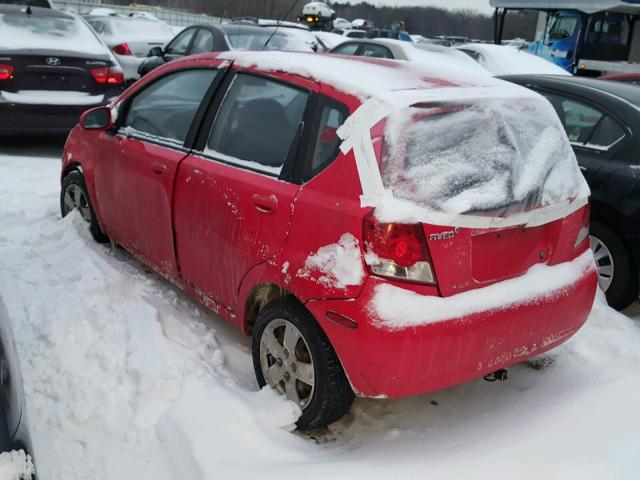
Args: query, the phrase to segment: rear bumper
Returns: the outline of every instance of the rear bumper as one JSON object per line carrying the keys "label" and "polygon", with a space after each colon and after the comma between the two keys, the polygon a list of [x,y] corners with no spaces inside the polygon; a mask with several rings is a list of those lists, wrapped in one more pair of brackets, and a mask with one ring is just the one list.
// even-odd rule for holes
{"label": "rear bumper", "polygon": [[[380,326],[371,307],[374,291],[380,280],[373,278],[368,279],[359,298],[350,300],[315,300],[307,302],[307,306],[322,326],[334,346],[355,392],[360,396],[375,397],[402,397],[439,390],[471,380],[539,355],[561,344],[573,335],[585,322],[590,312],[596,292],[597,278],[594,268],[589,268],[575,281],[553,292],[524,303],[491,309],[452,319],[397,329],[388,329]],[[357,327],[351,329],[327,319],[326,311],[334,311],[357,322]]]}
{"label": "rear bumper", "polygon": [[0,134],[23,134],[46,133],[68,133],[78,122],[81,114],[88,109],[102,105],[75,106],[59,105],[38,105],[20,104],[0,103]]}

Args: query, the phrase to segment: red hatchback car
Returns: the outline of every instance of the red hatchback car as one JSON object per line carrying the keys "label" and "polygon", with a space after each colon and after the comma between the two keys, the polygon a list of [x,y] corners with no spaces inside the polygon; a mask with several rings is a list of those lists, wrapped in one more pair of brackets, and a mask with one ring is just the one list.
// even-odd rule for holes
{"label": "red hatchback car", "polygon": [[310,429],[329,424],[346,414],[355,396],[400,397],[441,389],[477,378],[543,353],[568,339],[586,321],[595,295],[596,275],[588,240],[588,190],[554,109],[537,94],[489,77],[384,60],[278,52],[229,52],[190,57],[162,66],[124,92],[113,105],[87,111],[69,137],[63,153],[61,203],[62,216],[78,208],[97,241],[113,240],[253,338],[253,360],[259,386],[270,385],[301,406],[300,429]]}

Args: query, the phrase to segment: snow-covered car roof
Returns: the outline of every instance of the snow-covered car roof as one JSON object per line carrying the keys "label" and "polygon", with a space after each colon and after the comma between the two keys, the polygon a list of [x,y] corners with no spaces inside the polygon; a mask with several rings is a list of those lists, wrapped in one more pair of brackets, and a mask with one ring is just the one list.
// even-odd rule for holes
{"label": "snow-covered car roof", "polygon": [[467,53],[479,63],[493,75],[528,74],[571,75],[569,72],[549,61],[510,46],[472,43],[453,47]]}
{"label": "snow-covered car roof", "polygon": [[352,39],[347,41],[351,43],[375,44],[384,46],[390,49],[396,60],[404,60],[413,62],[443,64],[448,65],[453,68],[466,68],[474,71],[479,74],[488,74],[488,71],[464,53],[451,47],[429,44],[424,44],[409,42],[394,39],[377,38],[373,39]]}
{"label": "snow-covered car roof", "polygon": [[[329,54],[310,54],[299,52],[267,51],[262,52],[250,51],[230,51],[212,55],[218,58],[232,60],[238,65],[270,71],[280,71],[297,75],[331,85],[338,89],[363,99],[376,97],[384,100],[393,97],[396,92],[411,90],[415,91],[430,90],[442,87],[460,87],[461,95],[466,87],[498,87],[509,90],[515,88],[512,84],[494,78],[481,72],[475,74],[469,70],[452,67],[446,58],[442,59],[433,58],[431,62],[411,62]],[[527,89],[516,87],[525,96]]]}

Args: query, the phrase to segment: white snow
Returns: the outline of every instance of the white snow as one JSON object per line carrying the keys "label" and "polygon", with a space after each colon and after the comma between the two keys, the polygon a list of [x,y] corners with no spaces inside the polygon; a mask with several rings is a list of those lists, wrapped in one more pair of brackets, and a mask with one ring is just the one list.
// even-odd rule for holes
{"label": "white snow", "polygon": [[500,308],[530,303],[540,299],[552,298],[562,294],[584,276],[589,271],[595,271],[593,253],[589,250],[572,261],[552,266],[541,264],[533,266],[523,275],[484,287],[467,291],[448,297],[437,297],[420,295],[412,291],[388,284],[377,285],[371,304],[380,327],[391,329],[398,329],[453,319],[480,312],[490,311]]}
{"label": "white snow", "polygon": [[16,92],[0,91],[0,98],[7,102],[21,104],[46,105],[95,105],[104,102],[104,95],[90,95],[86,92],[64,91],[30,90],[22,90]]}
{"label": "white snow", "polygon": [[221,53],[218,58],[232,60],[236,64],[247,68],[255,67],[269,71],[285,71],[328,83],[341,90],[348,92],[361,98],[378,97],[384,99],[388,93],[400,90],[419,90],[441,86],[443,78],[453,83],[461,85],[490,86],[500,86],[508,89],[509,84],[480,73],[471,73],[467,69],[452,67],[446,58],[434,57],[428,64],[396,60],[372,59],[377,63],[371,63],[361,57],[351,57],[332,54],[313,54],[277,51],[263,52],[250,52],[234,51]]}
{"label": "white snow", "polygon": [[352,234],[346,233],[340,237],[338,243],[323,246],[314,253],[308,256],[302,269],[298,271],[297,275],[304,278],[312,278],[320,284],[325,286],[343,289],[349,286],[361,284],[364,278],[364,273],[359,242]]}
{"label": "white snow", "polygon": [[21,13],[0,13],[0,47],[4,53],[13,50],[28,50],[66,52],[75,52],[79,50],[87,54],[103,56],[108,55],[108,50],[95,35],[89,26],[77,15],[67,12],[65,17],[50,17],[42,16],[36,8],[31,16]]}
{"label": "white snow", "polygon": [[503,216],[559,203],[568,199],[587,197],[589,192],[563,128],[550,104],[540,97],[514,98],[485,98],[470,101],[444,102],[443,107],[398,109],[388,116],[385,132],[386,152],[382,160],[382,176],[385,187],[391,190],[394,197],[416,203],[418,208],[450,214],[462,214],[475,211],[501,211]]}
{"label": "white snow", "polygon": [[12,450],[14,451],[0,453],[0,479],[5,480],[30,480],[34,472],[34,467],[31,458],[22,450]]}
{"label": "white snow", "polygon": [[509,46],[474,43],[476,44],[467,44],[454,47],[464,51],[474,52],[478,56],[477,60],[483,67],[494,75],[527,74],[542,74],[571,76],[571,74],[562,68],[549,61],[521,50]]}
{"label": "white snow", "polygon": [[640,417],[636,411],[640,394],[640,325],[597,301],[586,326],[564,345],[533,362],[511,368],[509,382],[489,384],[480,380],[439,392],[401,400],[357,400],[348,416],[325,431],[310,436],[287,432],[296,414],[292,406],[268,390],[257,392],[249,352],[249,341],[125,254],[93,243],[77,215],[60,221],[58,211],[60,154],[35,149],[31,140],[17,148],[0,145],[0,296],[7,305],[23,370],[36,465],[40,480],[110,480],[291,479],[364,478],[371,480],[430,478],[442,479],[551,478],[590,480],[636,480],[640,469]]}

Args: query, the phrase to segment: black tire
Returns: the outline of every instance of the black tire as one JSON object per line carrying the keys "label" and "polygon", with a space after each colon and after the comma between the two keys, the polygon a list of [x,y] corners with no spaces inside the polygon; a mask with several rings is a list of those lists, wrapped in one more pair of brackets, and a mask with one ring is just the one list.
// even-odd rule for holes
{"label": "black tire", "polygon": [[293,324],[299,330],[308,346],[313,361],[315,374],[315,384],[311,399],[296,424],[300,430],[311,430],[324,427],[340,419],[349,411],[355,396],[338,358],[330,342],[314,318],[302,305],[292,298],[288,298],[281,301],[277,301],[264,308],[260,313],[256,321],[253,333],[252,350],[254,369],[258,383],[261,388],[267,384],[262,372],[260,358],[260,346],[262,335],[266,327],[273,321],[283,319]]}
{"label": "black tire", "polygon": [[109,239],[105,233],[101,229],[96,217],[87,189],[82,173],[78,171],[72,171],[65,176],[62,183],[60,197],[60,202],[61,216],[64,217],[71,211],[65,204],[65,195],[71,186],[72,187],[79,188],[82,192],[86,201],[89,213],[89,219],[87,220],[89,224],[91,234],[95,241],[99,243],[105,243],[109,241]]}
{"label": "black tire", "polygon": [[605,292],[608,304],[617,310],[623,310],[632,304],[638,297],[638,274],[636,266],[632,256],[621,237],[612,229],[606,225],[597,221],[593,221],[590,228],[590,235],[601,241],[611,253],[614,269],[613,278],[608,288]]}

